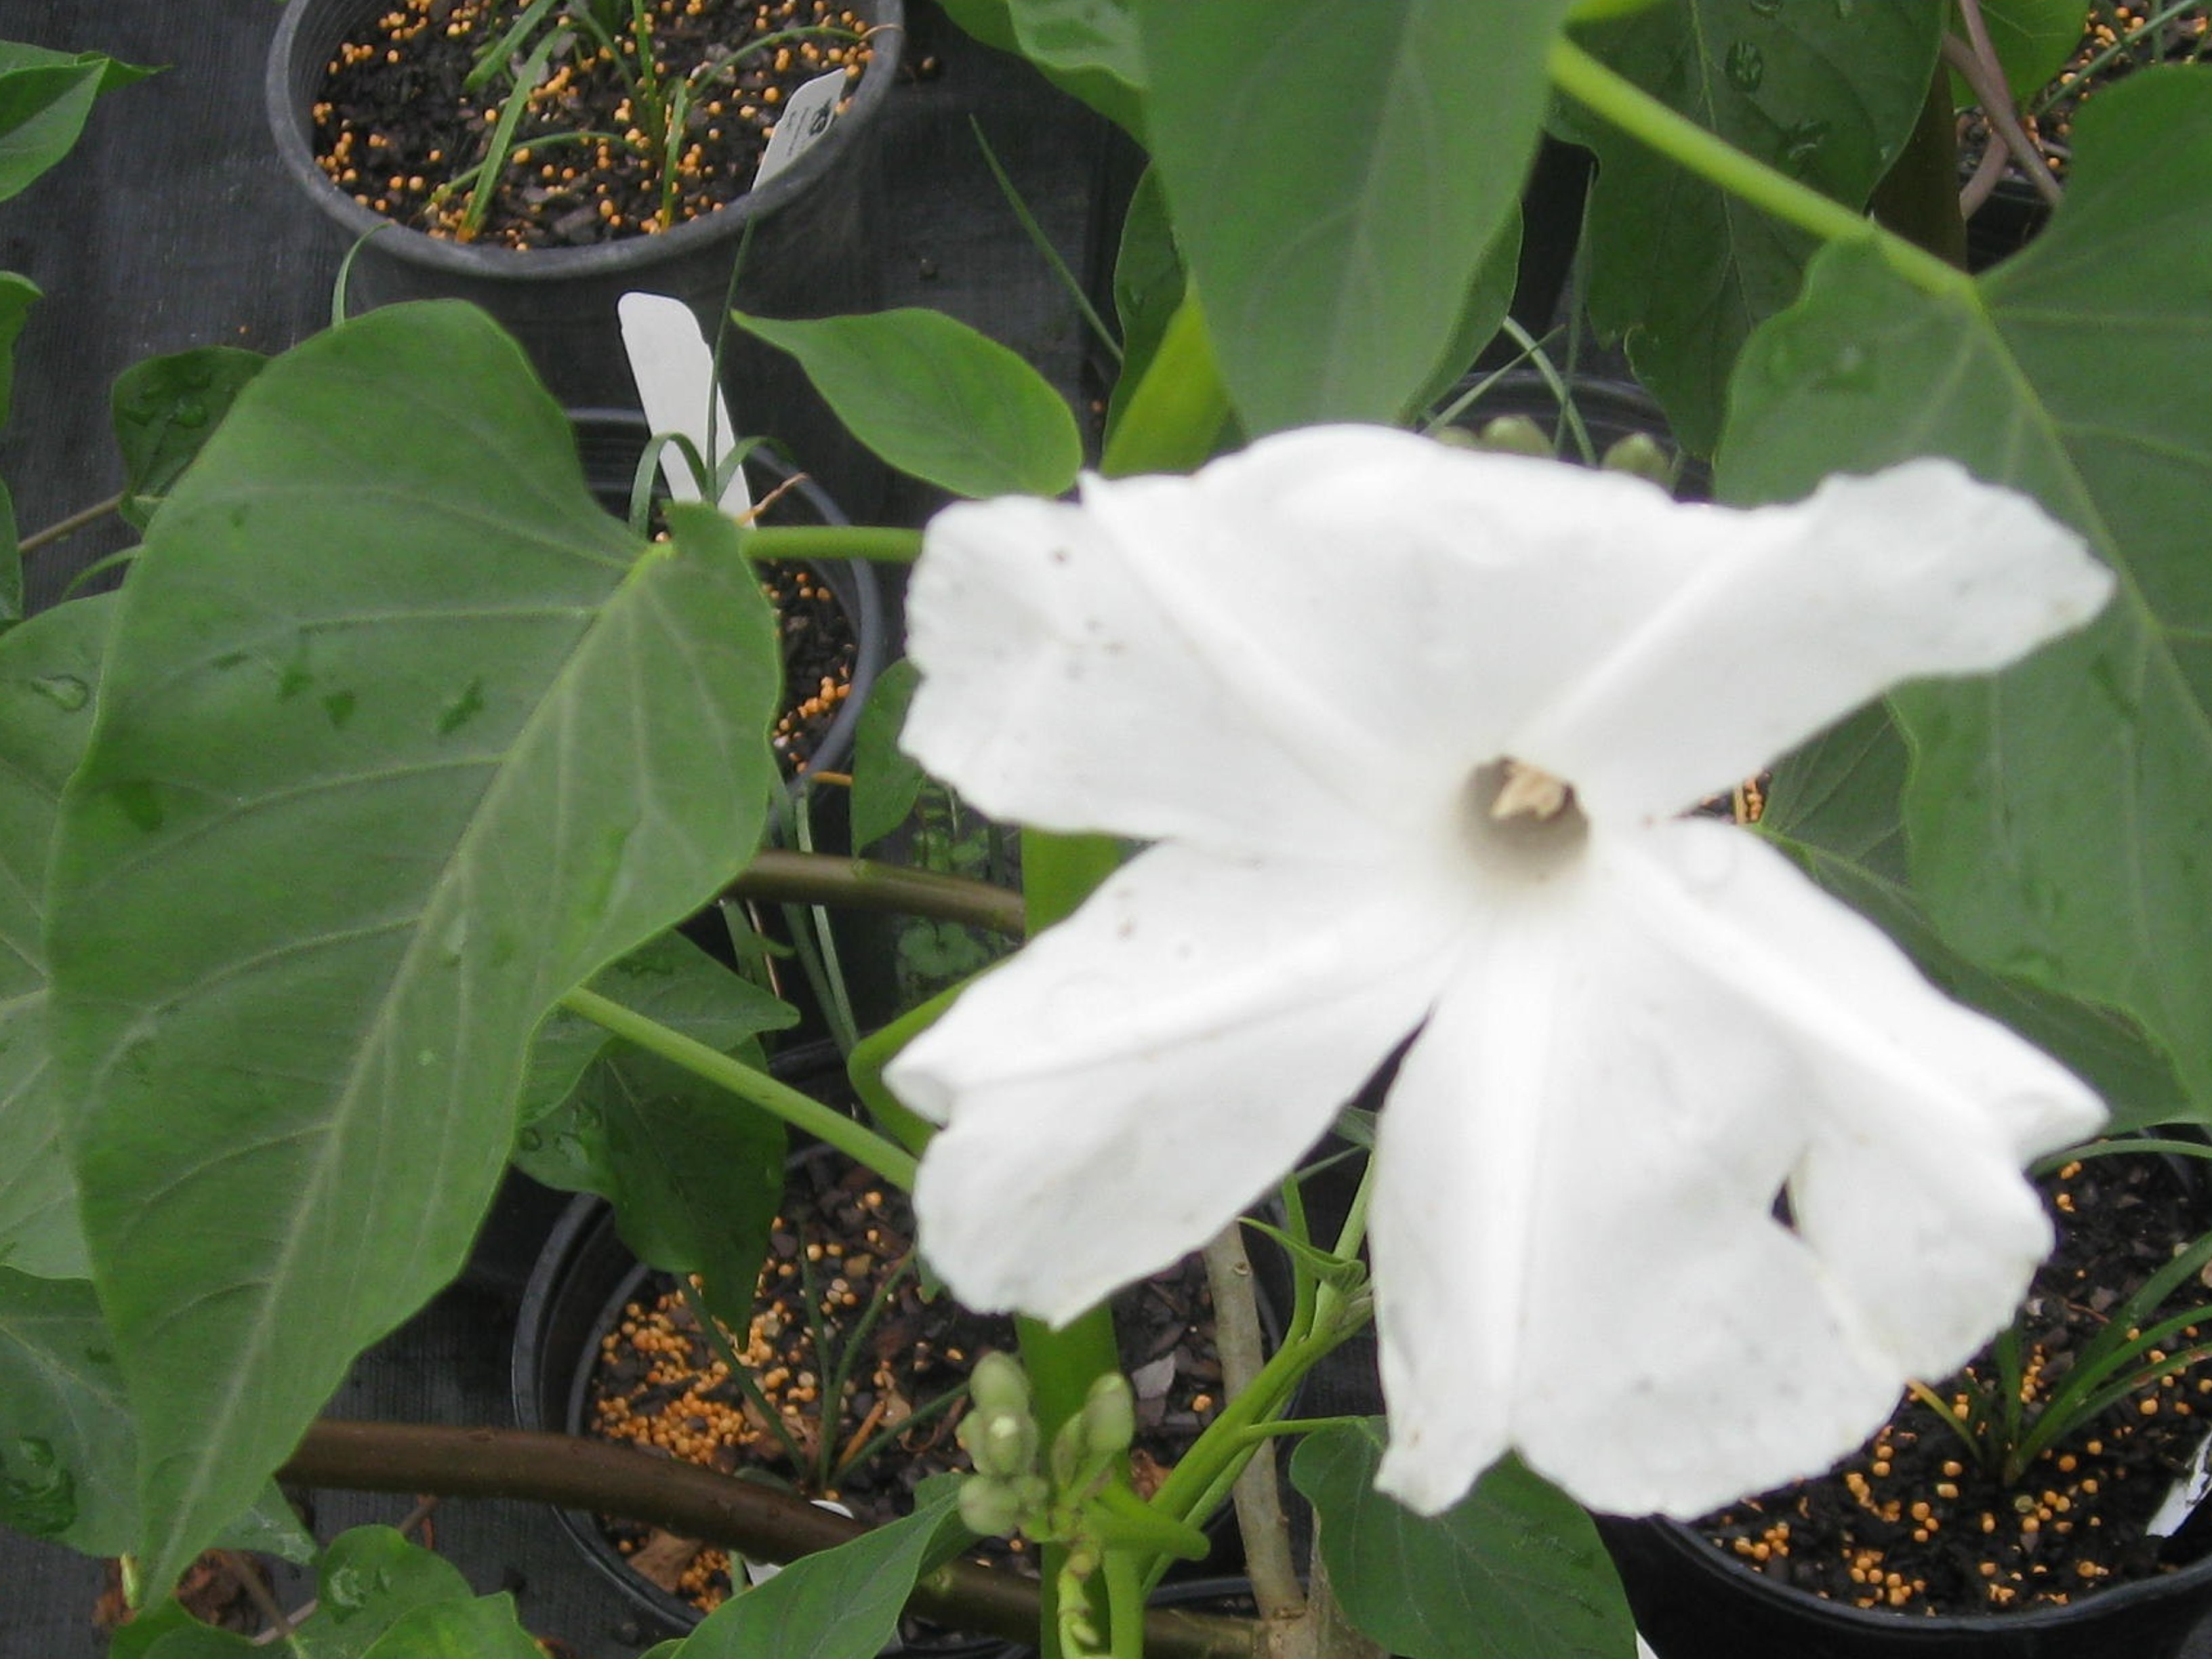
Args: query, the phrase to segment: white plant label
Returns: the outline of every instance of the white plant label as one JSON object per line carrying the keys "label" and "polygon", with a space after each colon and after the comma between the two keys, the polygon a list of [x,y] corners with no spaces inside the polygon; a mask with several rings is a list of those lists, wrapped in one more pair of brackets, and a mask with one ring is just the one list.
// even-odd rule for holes
{"label": "white plant label", "polygon": [[[714,380],[712,353],[696,317],[686,304],[670,296],[633,291],[620,297],[617,311],[624,346],[651,433],[681,434],[716,471],[737,441],[727,404]],[[689,502],[702,498],[688,459],[679,447],[665,446],[659,459],[672,499]],[[743,466],[734,469],[717,505],[726,514],[743,518],[753,506]],[[710,410],[713,427],[712,453],[709,450]]]}
{"label": "white plant label", "polygon": [[799,159],[829,131],[836,116],[836,106],[848,83],[844,70],[831,70],[803,83],[787,100],[764,149],[752,186],[757,189]]}

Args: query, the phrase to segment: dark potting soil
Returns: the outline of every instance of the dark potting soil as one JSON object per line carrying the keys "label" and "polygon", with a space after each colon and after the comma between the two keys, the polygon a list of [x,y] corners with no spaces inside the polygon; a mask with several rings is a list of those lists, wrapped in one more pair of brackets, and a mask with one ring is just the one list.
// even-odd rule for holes
{"label": "dark potting soil", "polygon": [[[782,105],[800,84],[836,69],[855,83],[872,56],[863,18],[829,0],[648,0],[645,15],[662,111],[638,90],[641,60],[628,3],[598,7],[617,22],[600,40],[574,27],[531,94],[477,225],[471,226],[470,173],[488,157],[517,69],[538,35],[513,49],[501,71],[476,90],[465,84],[487,48],[501,44],[524,8],[518,0],[393,0],[335,55],[313,108],[313,149],[325,174],[362,205],[428,234],[525,248],[583,246],[660,231],[730,203],[748,191]],[[677,107],[676,88],[689,76],[693,88]]]}
{"label": "dark potting soil", "polygon": [[[586,1431],[728,1474],[750,1473],[844,1504],[861,1519],[878,1525],[912,1510],[914,1488],[927,1477],[968,1467],[955,1439],[970,1366],[985,1352],[1013,1348],[1012,1322],[960,1310],[947,1295],[923,1296],[912,1270],[913,1223],[904,1196],[862,1169],[825,1157],[798,1159],[759,1280],[750,1327],[726,1335],[758,1390],[750,1401],[708,1343],[693,1303],[660,1277],[603,1339],[587,1393]],[[1146,1494],[1219,1408],[1219,1369],[1211,1342],[1212,1309],[1203,1267],[1194,1258],[1125,1292],[1114,1304],[1121,1351],[1138,1395],[1139,1437],[1131,1459],[1137,1489]],[[732,1593],[729,1553],[625,1521],[603,1520],[603,1530],[644,1577],[708,1612]],[[842,1395],[839,1409],[828,1416],[833,1475],[820,1479],[825,1399]],[[762,1407],[778,1414],[804,1465],[769,1425]]]}
{"label": "dark potting soil", "polygon": [[[1695,1523],[1698,1531],[1762,1573],[1838,1602],[1936,1613],[1973,1613],[2058,1603],[2163,1571],[2160,1540],[2142,1530],[2212,1427],[2212,1362],[2201,1354],[2182,1370],[2141,1389],[2035,1459],[2023,1480],[2008,1488],[1987,1471],[1929,1404],[1910,1395],[1889,1424],[1832,1473],[1740,1503]],[[2071,1164],[2040,1185],[2059,1235],[2057,1249],[2033,1280],[2023,1330],[2028,1418],[2064,1377],[2072,1356],[2107,1324],[2107,1313],[2198,1236],[2207,1218],[2158,1158],[2119,1154]],[[2205,1283],[2190,1279],[2160,1311],[2175,1317],[2212,1299]],[[1960,1376],[1974,1382],[1994,1376],[1993,1352],[1986,1349]],[[2189,1326],[2174,1346],[2174,1358],[2199,1346],[2199,1328]],[[1932,1386],[1939,1399],[1962,1402],[1960,1378]]]}
{"label": "dark potting soil", "polygon": [[[2212,7],[2173,5],[2139,0],[2131,4],[2099,0],[2086,6],[2083,39],[2058,77],[2027,100],[2022,112],[2024,126],[2049,152],[2053,174],[2063,180],[2069,160],[2074,116],[2085,100],[2138,70],[2162,64],[2195,64],[2212,49]],[[1963,172],[1971,173],[1991,138],[1989,125],[1978,111],[1963,118],[1959,135]]]}
{"label": "dark potting soil", "polygon": [[787,777],[806,771],[816,750],[851,691],[858,647],[850,621],[830,586],[807,567],[792,562],[762,566],[763,586],[776,612],[784,674],[784,699],[769,738],[781,769]]}

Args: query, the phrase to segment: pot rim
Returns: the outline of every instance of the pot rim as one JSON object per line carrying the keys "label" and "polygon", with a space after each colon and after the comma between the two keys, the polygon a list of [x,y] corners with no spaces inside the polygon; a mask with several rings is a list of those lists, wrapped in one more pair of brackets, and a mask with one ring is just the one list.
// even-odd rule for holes
{"label": "pot rim", "polygon": [[1910,1613],[1848,1606],[1771,1579],[1709,1542],[1688,1523],[1663,1516],[1642,1521],[1656,1541],[1706,1572],[1723,1577],[1741,1594],[1814,1622],[1867,1633],[1926,1633],[1929,1637],[2069,1629],[2153,1602],[2192,1594],[2212,1594],[2212,1554],[2163,1574],[2103,1589],[2068,1604],[1984,1613]]}
{"label": "pot rim", "polygon": [[579,247],[523,250],[434,237],[364,207],[331,182],[317,165],[309,137],[307,76],[320,75],[320,65],[299,62],[331,18],[367,17],[387,0],[291,0],[276,27],[266,62],[263,88],[266,115],[281,161],[297,184],[350,241],[372,237],[377,254],[453,275],[485,280],[532,283],[633,276],[739,236],[754,220],[771,215],[806,191],[850,150],[890,92],[903,53],[906,37],[904,0],[846,0],[887,37],[865,70],[848,109],[826,135],[762,187],[746,192],[713,213],[687,221],[665,232]]}

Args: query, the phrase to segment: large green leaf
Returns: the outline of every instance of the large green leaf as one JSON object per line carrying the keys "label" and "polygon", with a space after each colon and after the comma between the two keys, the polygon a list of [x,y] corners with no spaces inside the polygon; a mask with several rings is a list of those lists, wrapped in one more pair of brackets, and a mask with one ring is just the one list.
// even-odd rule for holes
{"label": "large green leaf", "polygon": [[92,1553],[115,1553],[131,1547],[137,1521],[135,1449],[106,1328],[88,1282],[33,1278],[0,1267],[0,1524]]}
{"label": "large green leaf", "polygon": [[59,606],[0,637],[0,1263],[25,1273],[58,1278],[83,1277],[91,1272],[76,1215],[76,1188],[64,1144],[64,1110],[49,1068],[45,926],[46,866],[61,792],[82,753],[92,726],[94,694],[112,604],[97,598]]}
{"label": "large green leaf", "polygon": [[77,139],[94,100],[101,93],[133,82],[154,71],[125,64],[97,53],[69,54],[14,42],[0,42],[0,201],[17,194],[67,155]]}
{"label": "large green leaf", "polygon": [[834,1548],[795,1561],[763,1584],[726,1602],[675,1650],[679,1659],[873,1659],[895,1637],[899,1614],[918,1579],[973,1542],[957,1515],[957,1480],[927,1485],[915,1513]]}
{"label": "large green leaf", "polygon": [[1964,295],[1935,300],[1899,281],[1869,246],[1838,246],[1815,262],[1802,302],[1765,328],[1745,353],[1722,458],[1722,488],[1738,501],[1792,497],[1828,470],[1868,470],[1919,453],[1950,454],[1987,479],[2019,485],[2080,530],[2121,575],[2121,592],[2096,623],[1999,676],[1909,687],[1893,700],[1913,755],[1905,813],[1916,896],[1947,941],[1987,969],[2120,1012],[2168,1054],[2199,1117],[2212,1121],[2212,407],[2203,391],[2212,380],[2212,80],[2176,69],[2137,75],[2084,107],[2067,201],[2039,240]]}
{"label": "large green leaf", "polygon": [[[32,1277],[0,1266],[0,1526],[94,1554],[115,1554],[130,1547],[138,1533],[136,1439],[108,1329],[89,1282]],[[221,1529],[215,1540],[222,1547],[265,1550],[296,1559],[306,1558],[299,1524],[274,1483],[264,1483],[254,1504]]]}
{"label": "large green leaf", "polygon": [[[1982,15],[2014,98],[2024,101],[2057,76],[2083,38],[2086,9],[2081,0],[1979,0]],[[1961,107],[1979,102],[1954,70],[1952,82],[1954,102]],[[1963,26],[1954,15],[1953,33],[1964,35]]]}
{"label": "large green leaf", "polygon": [[1607,1556],[1585,1511],[1511,1458],[1495,1465],[1458,1505],[1436,1518],[1422,1518],[1373,1489],[1384,1443],[1381,1419],[1344,1424],[1305,1437],[1292,1457],[1291,1479],[1316,1507],[1319,1540],[1332,1583],[1352,1623],[1401,1659],[1460,1659],[1478,1651],[1489,1659],[1632,1659],[1636,1643],[1632,1618]]}
{"label": "large green leaf", "polygon": [[919,686],[919,672],[903,657],[878,675],[861,713],[855,736],[851,797],[851,833],[854,849],[860,852],[898,828],[910,814],[924,779],[922,769],[897,745],[911,701]]}
{"label": "large green leaf", "polygon": [[91,1253],[140,1426],[149,1580],[163,1585],[288,1453],[361,1348],[405,1317],[458,1269],[507,1155],[530,1036],[557,997],[716,892],[751,855],[773,780],[765,735],[781,678],[771,622],[733,525],[708,509],[671,509],[673,542],[648,549],[599,509],[579,474],[568,425],[510,342],[471,307],[443,303],[379,310],[275,360],[247,389],[155,522],[117,615],[90,751],[64,799],[48,935],[57,1063],[80,1115],[74,1149]]}
{"label": "large green leaf", "polygon": [[544,1659],[544,1651],[520,1624],[512,1595],[501,1594],[469,1601],[445,1602],[416,1610],[397,1623],[381,1639],[362,1652],[362,1659]]}
{"label": "large green leaf", "polygon": [[1081,439],[1072,412],[1058,392],[1016,354],[956,319],[933,310],[908,308],[809,321],[778,321],[732,313],[738,325],[795,356],[816,388],[856,437],[893,466],[961,495],[981,497],[1006,494],[1057,495],[1073,483],[1082,460]]}
{"label": "large green leaf", "polygon": [[5,424],[12,405],[14,347],[32,307],[42,295],[40,289],[30,280],[15,272],[0,271],[0,424]]}
{"label": "large green leaf", "polygon": [[112,420],[126,471],[124,499],[118,511],[128,522],[141,530],[223,417],[237,394],[267,363],[262,353],[218,345],[147,359],[125,370],[114,384],[111,397]]}
{"label": "large green leaf", "polygon": [[1524,0],[1512,6],[1436,0],[1350,8],[1334,0],[1134,0],[1146,77],[1145,125],[1233,403],[1253,434],[1329,419],[1395,421],[1409,410],[1460,330],[1477,271],[1516,200],[1534,151],[1547,94],[1543,64],[1569,0]]}
{"label": "large green leaf", "polygon": [[1115,122],[1140,141],[1143,137],[1140,91],[1146,77],[1128,0],[941,0],[944,9],[963,28],[989,45],[1022,55],[1055,84]]}
{"label": "large green leaf", "polygon": [[[797,1022],[798,1012],[727,968],[672,929],[657,936],[605,968],[589,982],[592,991],[726,1054],[763,1032],[786,1029]],[[548,1016],[533,1039],[525,1083],[518,1103],[517,1122],[526,1129],[568,1102],[590,1065],[619,1045],[605,1028],[562,1006]]]}
{"label": "large green leaf", "polygon": [[666,1272],[702,1276],[705,1304],[726,1327],[742,1330],[749,1319],[772,1222],[783,1193],[787,1139],[781,1121],[664,1059],[619,1044],[586,1069],[570,1099],[542,1122],[521,1132],[515,1163],[527,1173],[554,1188],[599,1193],[615,1205],[620,1237],[640,1260]]}
{"label": "large green leaf", "polygon": [[21,619],[23,609],[23,571],[12,496],[3,481],[0,481],[0,629]]}
{"label": "large green leaf", "polygon": [[114,1633],[107,1651],[107,1659],[255,1659],[264,1652],[246,1637],[201,1624],[173,1601],[137,1616]]}
{"label": "large green leaf", "polygon": [[353,1528],[336,1538],[317,1563],[317,1612],[300,1630],[300,1642],[312,1659],[349,1659],[368,1650],[386,1632],[421,1609],[466,1601],[474,1593],[460,1571],[441,1556],[412,1543],[392,1528],[373,1525]]}
{"label": "large green leaf", "polygon": [[1122,223],[1114,271],[1113,295],[1121,338],[1122,356],[1115,383],[1109,394],[1106,426],[1109,438],[1117,430],[1122,412],[1158,353],[1186,292],[1186,275],[1176,241],[1165,192],[1157,167],[1147,167],[1135,185]]}
{"label": "large green leaf", "polygon": [[1783,840],[1821,886],[1883,927],[1939,988],[2008,1025],[2069,1065],[2099,1092],[2112,1112],[2110,1131],[2149,1127],[2186,1114],[2186,1095],[2165,1054],[2125,1017],[1981,968],[1948,945],[1928,921],[1909,886],[1901,799],[1909,766],[1905,744],[1883,705],[1864,709],[1777,766],[1760,829]]}
{"label": "large green leaf", "polygon": [[[1735,146],[1854,207],[1863,205],[1909,136],[1927,96],[1946,11],[1925,0],[1868,0],[1857,5],[1775,4],[1767,0],[1670,0],[1589,35],[1589,46],[1620,73]],[[1638,377],[1663,402],[1678,440],[1698,453],[1710,454],[1720,431],[1730,369],[1752,329],[1796,297],[1812,239],[1698,178],[1593,117],[1584,117],[1579,135],[1600,156],[1589,208],[1589,312],[1599,329],[1623,335]]]}

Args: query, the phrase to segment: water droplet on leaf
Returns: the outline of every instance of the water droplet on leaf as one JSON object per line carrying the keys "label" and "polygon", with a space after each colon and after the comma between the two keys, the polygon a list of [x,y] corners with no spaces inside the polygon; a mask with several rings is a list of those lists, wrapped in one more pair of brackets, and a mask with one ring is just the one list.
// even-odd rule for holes
{"label": "water droplet on leaf", "polygon": [[75,712],[83,708],[90,698],[89,689],[84,681],[75,675],[56,674],[37,678],[28,682],[31,689],[66,712]]}
{"label": "water droplet on leaf", "polygon": [[439,736],[450,735],[485,708],[483,683],[480,677],[471,679],[441,714],[437,724]]}
{"label": "water droplet on leaf", "polygon": [[36,1537],[53,1537],[74,1524],[77,1514],[73,1473],[60,1463],[51,1443],[41,1438],[23,1437],[0,1451],[0,1521]]}
{"label": "water droplet on leaf", "polygon": [[350,1566],[340,1566],[325,1572],[321,1588],[321,1598],[335,1622],[343,1622],[362,1611],[370,1599],[371,1587],[365,1576],[359,1569]]}
{"label": "water droplet on leaf", "polygon": [[1762,51],[1753,43],[1740,40],[1729,47],[1723,59],[1724,72],[1729,82],[1740,91],[1746,94],[1755,93],[1762,84],[1764,73],[1764,58]]}
{"label": "water droplet on leaf", "polygon": [[1796,122],[1785,130],[1782,137],[1780,155],[1785,168],[1794,175],[1802,174],[1811,164],[1828,140],[1832,125],[1825,120],[1809,118]]}
{"label": "water droplet on leaf", "polygon": [[1875,359],[1873,354],[1858,343],[1846,343],[1838,348],[1813,379],[1816,388],[1824,392],[1856,392],[1866,390],[1875,380]]}

